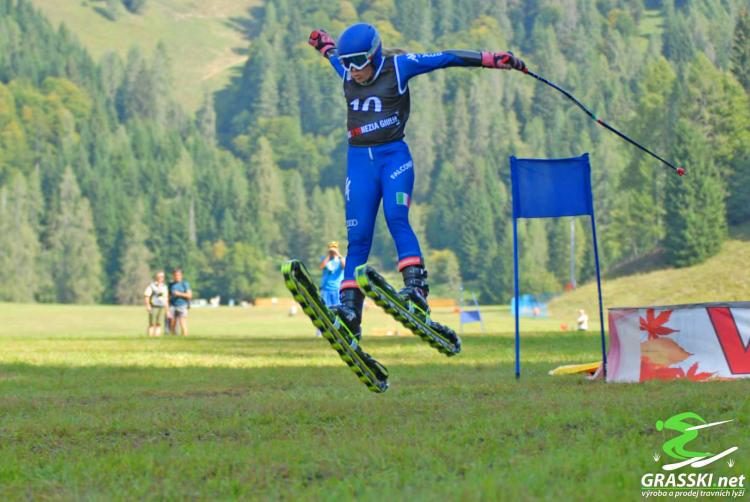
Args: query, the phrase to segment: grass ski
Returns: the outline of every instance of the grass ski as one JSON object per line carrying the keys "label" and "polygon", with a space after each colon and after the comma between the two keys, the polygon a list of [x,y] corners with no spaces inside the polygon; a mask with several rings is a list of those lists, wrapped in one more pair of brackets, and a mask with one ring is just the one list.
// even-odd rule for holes
{"label": "grass ski", "polygon": [[429,312],[426,312],[413,302],[403,299],[393,287],[376,271],[371,266],[363,265],[356,269],[355,276],[360,289],[378,305],[408,329],[440,352],[448,356],[457,355],[461,350],[461,340],[453,330],[430,319]]}
{"label": "grass ski", "polygon": [[318,288],[303,263],[298,260],[290,260],[282,265],[282,273],[284,277],[286,286],[300,305],[302,309],[342,359],[371,391],[379,393],[385,392],[388,387],[387,379],[388,373],[386,368],[362,350],[357,339],[339,319],[324,303],[318,292]]}

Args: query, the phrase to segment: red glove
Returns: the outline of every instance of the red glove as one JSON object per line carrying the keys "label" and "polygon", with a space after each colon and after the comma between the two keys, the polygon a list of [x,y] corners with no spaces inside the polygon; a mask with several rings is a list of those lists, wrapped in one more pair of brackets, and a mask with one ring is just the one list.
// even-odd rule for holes
{"label": "red glove", "polygon": [[311,32],[307,43],[320,52],[323,56],[328,57],[328,53],[336,48],[334,39],[325,31],[317,29]]}
{"label": "red glove", "polygon": [[482,66],[487,68],[512,69],[523,71],[526,69],[525,63],[511,52],[499,52],[495,53],[489,52],[482,52]]}

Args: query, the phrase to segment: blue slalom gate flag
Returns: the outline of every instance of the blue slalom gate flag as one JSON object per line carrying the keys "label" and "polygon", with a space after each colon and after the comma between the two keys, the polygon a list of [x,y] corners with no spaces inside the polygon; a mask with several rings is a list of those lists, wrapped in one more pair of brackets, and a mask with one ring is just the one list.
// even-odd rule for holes
{"label": "blue slalom gate flag", "polygon": [[556,159],[519,159],[514,156],[510,158],[513,212],[514,262],[515,325],[515,376],[520,379],[519,284],[518,243],[517,222],[518,218],[545,218],[590,215],[592,229],[601,330],[602,365],[606,378],[606,344],[604,334],[604,329],[599,260],[591,183],[591,171],[588,152],[579,157]]}
{"label": "blue slalom gate flag", "polygon": [[470,311],[461,311],[460,316],[460,323],[463,324],[473,323],[482,321],[480,311],[476,310],[472,310]]}

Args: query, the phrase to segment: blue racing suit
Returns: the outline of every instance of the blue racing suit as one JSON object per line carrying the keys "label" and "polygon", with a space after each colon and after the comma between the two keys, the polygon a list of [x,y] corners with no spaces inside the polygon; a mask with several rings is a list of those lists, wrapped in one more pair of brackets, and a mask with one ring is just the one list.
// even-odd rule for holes
{"label": "blue racing suit", "polygon": [[382,199],[386,221],[397,248],[400,270],[407,266],[423,264],[422,255],[418,241],[408,221],[408,213],[411,203],[414,184],[414,164],[408,147],[403,140],[405,127],[410,113],[410,99],[408,83],[412,77],[438,69],[455,66],[482,66],[482,57],[479,51],[451,50],[437,53],[388,56],[381,58],[373,77],[366,85],[357,84],[341,65],[334,50],[328,60],[343,80],[344,92],[348,106],[347,123],[349,143],[347,162],[347,175],[345,187],[346,221],[349,242],[342,289],[357,287],[354,277],[355,268],[366,263],[370,252],[376,216]]}

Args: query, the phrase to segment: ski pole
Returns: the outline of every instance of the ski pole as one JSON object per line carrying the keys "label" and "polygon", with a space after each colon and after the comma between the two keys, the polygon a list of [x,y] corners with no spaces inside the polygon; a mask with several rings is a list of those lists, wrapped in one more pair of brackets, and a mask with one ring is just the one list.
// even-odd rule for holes
{"label": "ski pole", "polygon": [[612,132],[618,136],[661,162],[675,171],[680,176],[684,176],[686,171],[683,167],[678,167],[674,165],[660,156],[633,140],[598,117],[579,101],[569,92],[539,75],[528,70],[528,68],[523,68],[523,73],[531,76],[545,84],[555,89],[572,101],[580,108],[591,118],[606,129]]}

